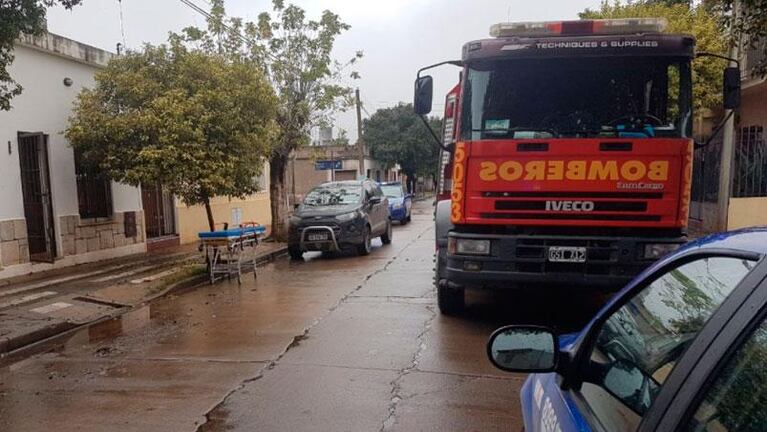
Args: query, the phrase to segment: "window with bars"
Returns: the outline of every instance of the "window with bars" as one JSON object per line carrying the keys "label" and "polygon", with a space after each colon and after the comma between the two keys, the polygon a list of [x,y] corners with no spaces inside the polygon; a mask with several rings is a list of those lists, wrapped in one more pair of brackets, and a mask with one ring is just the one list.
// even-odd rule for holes
{"label": "window with bars", "polygon": [[762,197],[767,196],[767,145],[765,141],[763,125],[753,125],[739,128],[737,132],[736,148],[734,158],[733,185],[732,197]]}
{"label": "window with bars", "polygon": [[112,207],[111,184],[110,180],[97,168],[85,164],[80,152],[75,149],[75,168],[77,187],[79,214],[82,219],[87,219],[108,218],[112,216]]}

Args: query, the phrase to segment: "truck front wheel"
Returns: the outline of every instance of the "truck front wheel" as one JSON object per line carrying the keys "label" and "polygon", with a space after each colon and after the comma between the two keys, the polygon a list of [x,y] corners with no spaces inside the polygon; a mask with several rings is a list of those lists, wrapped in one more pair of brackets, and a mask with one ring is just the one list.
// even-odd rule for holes
{"label": "truck front wheel", "polygon": [[447,283],[443,281],[442,283],[438,283],[437,289],[438,305],[441,313],[445,315],[459,315],[464,311],[465,305],[465,293],[463,288],[457,288],[449,287]]}

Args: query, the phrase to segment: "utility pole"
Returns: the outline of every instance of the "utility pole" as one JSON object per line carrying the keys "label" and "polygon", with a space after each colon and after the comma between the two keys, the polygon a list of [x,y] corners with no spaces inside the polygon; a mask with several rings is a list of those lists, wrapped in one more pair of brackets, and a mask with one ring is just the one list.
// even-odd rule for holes
{"label": "utility pole", "polygon": [[[723,129],[723,133],[718,191],[717,212],[717,226],[720,231],[725,231],[728,227],[728,218],[729,204],[732,188],[732,170],[735,135],[735,112],[731,113],[728,109],[725,113],[728,119]],[[740,38],[733,33],[729,56],[734,59],[738,59],[740,55]],[[733,22],[735,22],[739,13],[740,2],[735,0],[733,7]],[[728,66],[737,66],[736,62],[730,62]]]}
{"label": "utility pole", "polygon": [[359,88],[355,88],[355,92],[356,104],[357,126],[358,140],[357,138],[358,156],[359,159],[358,163],[359,169],[358,176],[364,178],[365,174],[365,147],[363,139],[361,110],[360,93]]}

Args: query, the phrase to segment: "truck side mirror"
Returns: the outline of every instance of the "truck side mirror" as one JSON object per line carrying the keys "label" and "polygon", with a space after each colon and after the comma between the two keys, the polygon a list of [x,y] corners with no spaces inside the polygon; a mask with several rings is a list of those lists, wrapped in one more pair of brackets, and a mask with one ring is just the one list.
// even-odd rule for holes
{"label": "truck side mirror", "polygon": [[427,75],[427,76],[418,77],[415,83],[414,100],[414,110],[417,115],[425,115],[430,113],[432,109],[433,85],[433,81],[432,77]]}
{"label": "truck side mirror", "polygon": [[739,67],[728,67],[724,69],[723,80],[723,104],[725,109],[735,109],[739,107],[741,99],[741,76]]}

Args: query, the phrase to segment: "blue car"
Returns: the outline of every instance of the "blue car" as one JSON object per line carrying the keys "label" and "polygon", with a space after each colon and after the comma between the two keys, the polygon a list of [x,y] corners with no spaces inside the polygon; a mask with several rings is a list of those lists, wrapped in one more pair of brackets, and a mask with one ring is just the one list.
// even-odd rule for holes
{"label": "blue car", "polygon": [[391,216],[392,221],[399,221],[401,225],[407,224],[411,219],[412,195],[405,193],[403,186],[400,182],[387,182],[379,184],[381,188],[388,199]]}
{"label": "blue car", "polygon": [[707,431],[754,432],[767,430],[767,262],[767,228],[754,228],[715,235],[692,242],[659,261],[636,278],[612,299],[580,333],[557,335],[552,329],[538,326],[506,326],[493,333],[487,347],[488,356],[495,366],[505,371],[530,373],[521,390],[521,403],[525,432],[606,431]]}

